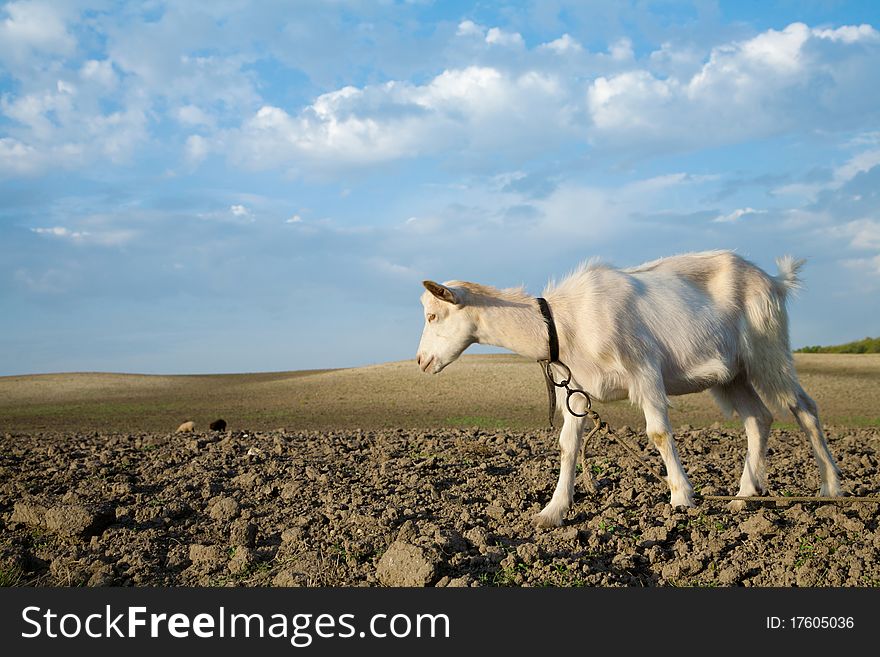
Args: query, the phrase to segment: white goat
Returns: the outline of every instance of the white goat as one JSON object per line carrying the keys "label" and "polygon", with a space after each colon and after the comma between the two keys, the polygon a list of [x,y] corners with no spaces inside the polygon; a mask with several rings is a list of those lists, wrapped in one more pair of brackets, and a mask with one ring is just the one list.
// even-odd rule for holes
{"label": "white goat", "polygon": [[[584,265],[560,283],[549,285],[544,293],[558,330],[560,358],[571,369],[573,386],[585,389],[594,400],[610,401],[628,398],[644,411],[647,434],[664,460],[673,506],[694,506],[693,489],[680,463],[668,415],[668,397],[708,390],[727,415],[735,411],[744,423],[748,446],[737,496],[764,494],[767,486],[765,464],[768,434],[773,418],[767,407],[790,409],[811,443],[819,468],[821,496],[841,496],[838,470],[823,436],[816,405],[799,384],[790,350],[785,302],[788,292],[799,285],[797,273],[803,262],[787,257],[776,260],[781,274],[774,277],[730,251],[712,251],[664,258],[622,271],[594,262]],[[427,280],[422,298],[426,321],[416,359],[423,372],[439,373],[474,342],[504,347],[533,360],[548,359],[548,329],[535,298],[518,289],[503,290],[456,280],[442,285]],[[564,423],[560,436],[561,458],[560,476],[550,503],[535,518],[539,526],[560,526],[572,503],[577,459],[586,419],[571,415],[565,407],[565,390],[557,389],[558,406],[563,409]],[[571,398],[574,412],[582,412],[586,401],[579,394]],[[732,502],[732,510],[742,509],[743,501]]]}

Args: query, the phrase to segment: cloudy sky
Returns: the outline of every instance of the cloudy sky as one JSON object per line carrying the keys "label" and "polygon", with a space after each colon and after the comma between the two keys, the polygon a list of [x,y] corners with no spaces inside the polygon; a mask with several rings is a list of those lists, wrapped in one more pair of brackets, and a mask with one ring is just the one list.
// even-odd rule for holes
{"label": "cloudy sky", "polygon": [[420,280],[461,278],[540,293],[545,283],[594,255],[621,267],[684,251],[730,247],[774,273],[776,255],[807,257],[806,288],[791,304],[793,345],[838,343],[880,331],[880,3],[801,0],[788,2],[497,2],[159,2],[47,2],[23,0],[0,4],[0,374],[87,370],[178,373],[254,371],[351,366],[413,357],[421,329]]}

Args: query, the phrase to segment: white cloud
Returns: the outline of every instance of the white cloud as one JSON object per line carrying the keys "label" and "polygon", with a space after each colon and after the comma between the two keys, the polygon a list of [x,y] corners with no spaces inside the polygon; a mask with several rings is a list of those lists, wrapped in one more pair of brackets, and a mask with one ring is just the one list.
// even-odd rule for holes
{"label": "white cloud", "polygon": [[849,240],[849,247],[859,252],[874,252],[869,255],[846,258],[842,259],[845,265],[858,271],[863,271],[875,276],[880,276],[880,221],[865,218],[849,222],[837,228],[833,232]]}
{"label": "white cloud", "polygon": [[298,214],[294,214],[285,221],[285,223],[301,223],[302,221],[302,217]]}
{"label": "white cloud", "polygon": [[599,131],[630,131],[634,134],[647,132],[662,133],[668,128],[665,124],[657,121],[645,108],[649,104],[653,106],[653,111],[670,104],[680,92],[680,84],[673,79],[659,80],[643,69],[624,73],[609,78],[597,77],[587,91],[587,102],[594,124]]}
{"label": "white cloud", "polygon": [[524,47],[524,42],[522,36],[517,32],[507,32],[497,27],[489,28],[486,34],[485,40],[487,44],[509,47]]}
{"label": "white cloud", "polygon": [[662,78],[669,77],[680,79],[689,79],[701,69],[704,63],[705,53],[692,45],[683,45],[667,41],[661,44],[660,48],[650,53],[647,62],[651,71],[657,76]]}
{"label": "white cloud", "polygon": [[464,20],[457,26],[456,36],[467,38],[478,38],[483,40],[485,44],[492,46],[496,46],[520,48],[525,46],[521,33],[515,32],[509,32],[497,27],[487,28],[470,20]]}
{"label": "white cloud", "polygon": [[859,147],[867,145],[874,146],[880,145],[880,131],[867,131],[859,134],[850,139],[849,143],[854,146]]}
{"label": "white cloud", "polygon": [[116,112],[87,118],[85,125],[88,132],[94,136],[93,146],[103,155],[118,163],[127,161],[134,152],[137,145],[145,141],[148,135],[147,126],[148,120],[146,112],[140,108],[135,106]]}
{"label": "white cloud", "polygon": [[[82,167],[105,159],[115,163],[128,162],[148,137],[150,126],[168,119],[214,131],[218,118],[201,108],[209,107],[228,121],[231,113],[236,119],[259,104],[254,82],[257,76],[244,69],[255,59],[246,48],[230,44],[217,49],[219,22],[229,18],[228,7],[212,12],[207,6],[179,9],[175,6],[162,7],[157,20],[145,20],[139,12],[96,11],[90,14],[81,3],[22,1],[0,6],[0,66],[15,82],[0,93],[0,111],[7,118],[0,148],[0,171],[7,174],[33,175],[49,169]],[[190,141],[186,156],[192,165],[205,157],[208,142]],[[73,35],[87,35],[79,44]],[[14,161],[16,155],[26,159]]]}
{"label": "white cloud", "polygon": [[776,196],[786,196],[799,197],[805,199],[814,199],[818,193],[827,187],[827,184],[817,183],[812,183],[796,182],[778,186],[772,190],[772,194]]}
{"label": "white cloud", "polygon": [[73,95],[68,87],[61,87],[57,82],[54,90],[35,93],[15,97],[4,95],[0,100],[0,111],[9,118],[27,127],[34,138],[43,141],[49,141],[55,135],[58,124],[67,120],[73,113]]}
{"label": "white cloud", "polygon": [[[561,180],[538,198],[509,184],[525,177],[524,173],[515,171],[490,176],[473,184],[435,187],[429,203],[409,206],[409,215],[401,216],[396,229],[410,237],[405,248],[430,240],[443,253],[446,246],[453,247],[463,242],[483,245],[485,239],[493,240],[501,251],[510,244],[519,249],[535,249],[546,245],[548,253],[555,253],[560,244],[586,244],[587,253],[602,253],[606,246],[622,238],[631,241],[635,231],[666,230],[671,222],[657,219],[657,215],[676,217],[705,214],[705,207],[699,199],[704,193],[703,188],[717,179],[714,175],[677,173],[648,177],[639,180],[589,184],[576,180]],[[698,228],[692,227],[690,233],[696,233]],[[706,225],[701,219],[700,229]],[[508,229],[515,222],[515,230]]]}
{"label": "white cloud", "polygon": [[841,41],[845,43],[855,43],[861,41],[875,41],[880,39],[880,33],[870,25],[866,24],[862,24],[858,26],[845,26],[835,29],[814,29],[813,34],[819,38],[826,39],[833,41]]}
{"label": "white cloud", "polygon": [[842,226],[838,232],[850,238],[850,246],[855,249],[864,250],[876,250],[880,251],[880,221],[865,218],[849,222]]}
{"label": "white cloud", "polygon": [[177,120],[181,123],[185,125],[201,126],[212,127],[215,123],[214,118],[197,106],[190,104],[178,108],[176,115]]}
{"label": "white cloud", "polygon": [[764,214],[768,211],[764,210],[757,210],[750,207],[736,209],[725,215],[718,215],[713,221],[717,223],[735,223],[745,216]]}
{"label": "white cloud", "polygon": [[64,227],[58,226],[53,227],[37,227],[31,229],[34,233],[56,237],[65,238],[73,240],[80,240],[90,234],[87,232],[72,231]]}
{"label": "white cloud", "polygon": [[842,260],[842,263],[847,266],[858,271],[863,271],[875,275],[880,276],[880,255],[876,255],[876,256],[864,258],[850,258]]}
{"label": "white cloud", "polygon": [[72,95],[76,94],[77,90],[75,86],[63,80],[56,80],[56,88],[59,94],[68,95]]}
{"label": "white cloud", "polygon": [[565,33],[560,37],[552,41],[540,45],[538,49],[543,49],[550,50],[558,54],[569,53],[578,53],[583,51],[583,48],[581,44],[567,33]]}
{"label": "white cloud", "polygon": [[[106,114],[100,112],[98,95],[84,85],[94,80],[86,79],[82,87],[64,79],[53,79],[50,87],[16,96],[11,94],[0,96],[0,110],[11,122],[0,150],[0,168],[19,174],[34,174],[49,168],[70,168],[84,165],[98,158],[106,158],[116,163],[128,160],[138,145],[147,138],[148,111],[135,102]],[[9,161],[17,154],[26,159],[18,164]]]}
{"label": "white cloud", "polygon": [[367,258],[366,262],[370,267],[379,272],[394,277],[399,277],[408,280],[416,280],[423,277],[419,271],[411,267],[393,262],[385,258],[379,257]]}
{"label": "white cloud", "polygon": [[620,61],[625,61],[633,59],[634,53],[631,40],[627,38],[620,38],[609,46],[609,54],[613,60]]}
{"label": "white cloud", "polygon": [[197,165],[206,158],[210,151],[210,142],[201,135],[195,134],[189,136],[186,141],[184,149],[186,160],[192,165]]}
{"label": "white cloud", "polygon": [[250,217],[251,213],[249,209],[243,205],[239,204],[232,204],[229,209],[233,216],[241,218],[242,217]]}
{"label": "white cloud", "polygon": [[108,30],[107,53],[116,68],[137,82],[138,89],[152,98],[167,99],[174,106],[193,104],[204,106],[218,105],[233,113],[252,108],[259,103],[260,97],[255,87],[255,77],[243,69],[257,58],[247,53],[248,49],[240,46],[231,53],[224,47],[224,54],[193,55],[200,50],[216,50],[220,35],[214,18],[199,9],[188,11],[182,7],[170,6],[165,9],[161,21],[138,23]]}
{"label": "white cloud", "polygon": [[837,188],[849,181],[859,174],[870,170],[876,166],[880,165],[880,149],[870,149],[856,154],[845,163],[834,169],[833,176],[833,180],[830,186],[832,188]]}
{"label": "white cloud", "polygon": [[735,66],[738,72],[747,73],[745,64],[755,65],[786,73],[797,71],[804,65],[802,54],[803,45],[810,37],[810,29],[804,23],[792,23],[782,31],[769,30],[749,40],[725,49],[717,49],[713,53],[713,60],[693,82],[697,85],[714,82],[711,78],[731,66]]}
{"label": "white cloud", "polygon": [[[831,125],[842,131],[872,123],[880,100],[880,69],[875,65],[880,52],[880,42],[873,28],[838,29],[832,33],[796,22],[781,31],[769,30],[747,40],[719,45],[712,50],[707,61],[691,77],[679,77],[674,69],[664,78],[643,67],[613,75],[597,77],[589,87],[586,102],[593,122],[592,134],[596,142],[627,146],[641,150],[695,148]],[[679,75],[687,66],[677,67]]]}
{"label": "white cloud", "polygon": [[396,120],[396,129],[392,129],[377,117],[338,114],[330,105],[335,104],[332,98],[321,96],[308,111],[295,118],[279,107],[264,106],[252,117],[246,121],[237,139],[238,156],[248,165],[257,168],[264,168],[304,159],[328,162],[351,163],[370,163],[417,154],[419,138],[412,132],[417,121],[413,119]]}
{"label": "white cloud", "polygon": [[606,242],[625,228],[625,222],[629,214],[629,208],[615,201],[615,195],[612,190],[569,183],[560,186],[546,198],[538,200],[534,203],[544,218],[541,223],[542,232],[546,232],[550,235],[565,235],[567,239],[589,237],[591,241]]}
{"label": "white cloud", "polygon": [[476,36],[483,38],[486,29],[469,20],[466,20],[459,23],[456,34],[458,36]]}
{"label": "white cloud", "polygon": [[701,182],[707,178],[700,176],[695,176],[682,172],[674,172],[636,181],[627,185],[627,193],[640,194],[651,191],[657,191],[686,183]]}
{"label": "white cloud", "polygon": [[75,40],[67,31],[64,6],[45,2],[22,1],[8,3],[0,10],[7,15],[0,20],[0,61],[9,61],[18,62],[28,57],[33,53],[62,54],[70,53],[75,48]]}
{"label": "white cloud", "polygon": [[12,138],[4,137],[0,139],[0,173],[19,175],[27,175],[35,173],[44,167],[45,159],[41,153],[31,146]]}
{"label": "white cloud", "polygon": [[106,88],[114,88],[118,83],[118,78],[109,59],[103,60],[96,60],[92,59],[85,62],[79,70],[79,74],[82,79],[88,81],[93,81]]}
{"label": "white cloud", "polygon": [[548,145],[563,138],[573,129],[566,98],[568,93],[558,79],[547,74],[531,71],[514,75],[493,67],[473,67],[446,70],[423,85],[395,81],[363,88],[347,87],[319,96],[314,103],[295,116],[275,106],[263,106],[236,131],[229,134],[233,156],[250,167],[259,168],[287,165],[305,169],[306,165],[337,166],[361,165],[451,150],[490,152],[494,149],[504,152],[545,151]]}
{"label": "white cloud", "polygon": [[[88,24],[101,39],[100,51],[78,48],[69,26],[84,20],[77,6],[37,2],[13,2],[0,9],[0,56],[28,62],[40,75],[24,75],[20,66],[12,71],[21,88],[1,96],[0,110],[13,123],[0,142],[0,170],[13,174],[33,174],[48,168],[81,166],[102,159],[126,163],[149,139],[152,126],[173,119],[194,134],[186,139],[182,156],[194,167],[214,151],[252,168],[283,167],[300,174],[441,153],[473,162],[498,156],[531,156],[562,144],[578,143],[618,151],[662,152],[710,146],[793,131],[826,128],[857,130],[876,123],[880,101],[880,34],[868,24],[815,29],[799,23],[734,42],[720,43],[708,53],[691,44],[664,43],[654,54],[637,58],[629,38],[612,41],[605,52],[590,53],[569,33],[530,49],[519,32],[461,20],[446,62],[458,61],[438,74],[438,63],[431,63],[433,78],[417,84],[407,77],[362,87],[347,86],[322,94],[305,107],[288,107],[260,98],[260,75],[252,65],[259,58],[241,37],[228,34],[229,10],[205,5],[188,12],[169,5],[157,21],[103,16]],[[227,47],[215,47],[223,33],[230,37]]]}
{"label": "white cloud", "polygon": [[[771,193],[778,196],[792,196],[814,201],[822,191],[839,189],[858,175],[869,171],[880,164],[880,149],[872,148],[855,153],[847,161],[833,169],[829,180],[814,182],[794,182],[774,188]],[[851,141],[852,145],[871,144],[876,143],[871,136],[874,133],[868,133]]]}
{"label": "white cloud", "polygon": [[114,227],[104,216],[94,215],[83,220],[84,223],[95,225],[95,230],[71,230],[62,226],[31,228],[32,232],[54,238],[65,239],[77,244],[95,244],[103,246],[122,246],[137,237],[138,232],[132,229]]}

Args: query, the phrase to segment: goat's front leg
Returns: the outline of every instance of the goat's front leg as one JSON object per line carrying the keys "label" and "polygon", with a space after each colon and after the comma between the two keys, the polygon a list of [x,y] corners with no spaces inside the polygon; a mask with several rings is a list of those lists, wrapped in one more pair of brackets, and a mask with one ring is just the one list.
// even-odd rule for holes
{"label": "goat's front leg", "polygon": [[664,392],[648,399],[643,401],[643,408],[646,419],[646,432],[653,443],[660,453],[665,465],[667,473],[667,480],[671,493],[670,502],[673,507],[694,507],[693,488],[682,466],[673,437],[672,431],[668,416],[668,403]]}
{"label": "goat's front leg", "polygon": [[[559,478],[554,493],[550,502],[540,513],[535,516],[535,524],[539,527],[557,527],[563,525],[563,520],[572,505],[576,472],[576,467],[586,418],[572,416],[565,408],[563,395],[564,421],[559,440],[561,452],[561,461]],[[572,399],[572,405],[575,412],[584,412]]]}

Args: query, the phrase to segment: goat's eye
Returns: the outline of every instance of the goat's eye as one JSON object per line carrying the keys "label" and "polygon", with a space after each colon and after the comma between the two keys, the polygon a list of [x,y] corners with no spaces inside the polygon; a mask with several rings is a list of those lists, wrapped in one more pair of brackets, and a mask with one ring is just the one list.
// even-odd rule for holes
{"label": "goat's eye", "polygon": [[427,315],[427,320],[428,322],[432,322],[436,320],[437,318],[437,316],[436,315],[432,313]]}

